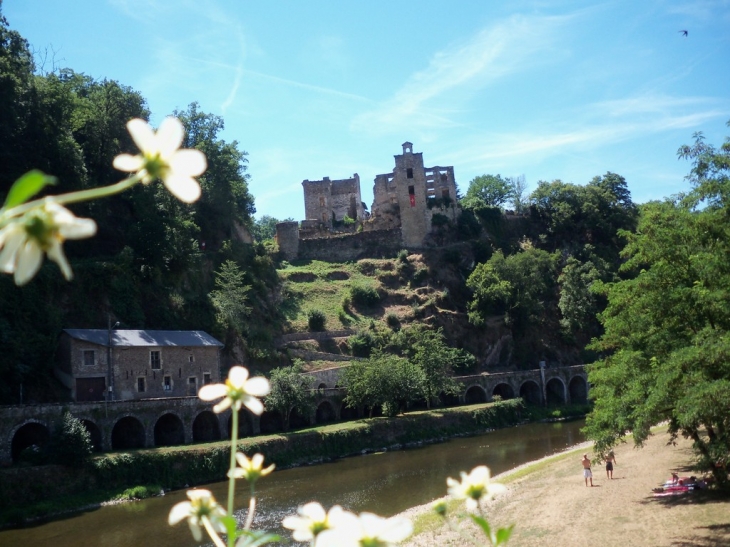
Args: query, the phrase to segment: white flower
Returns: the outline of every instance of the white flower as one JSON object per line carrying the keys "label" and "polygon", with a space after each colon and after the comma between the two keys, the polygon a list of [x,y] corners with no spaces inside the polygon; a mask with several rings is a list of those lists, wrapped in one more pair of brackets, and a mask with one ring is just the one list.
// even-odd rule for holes
{"label": "white flower", "polygon": [[229,478],[243,478],[251,483],[255,483],[258,478],[268,475],[275,469],[275,463],[266,468],[263,468],[264,455],[257,453],[250,459],[243,453],[237,452],[235,456],[237,461],[240,466],[228,472]]}
{"label": "white flower", "polygon": [[299,507],[297,511],[300,516],[288,516],[282,521],[282,525],[286,528],[293,530],[292,536],[295,541],[310,542],[315,539],[318,535],[328,529],[332,528],[334,522],[338,521],[344,511],[340,506],[333,506],[327,514],[322,506],[317,502],[311,502]]}
{"label": "white flower", "polygon": [[182,124],[177,118],[168,117],[163,120],[156,134],[147,122],[141,119],[132,119],[127,124],[128,131],[141,153],[140,155],[121,154],[113,160],[114,167],[122,171],[139,173],[143,183],[147,184],[159,178],[171,193],[183,202],[192,203],[200,197],[201,191],[200,185],[193,177],[201,175],[207,168],[206,156],[200,151],[193,149],[178,150],[184,138],[184,129]]}
{"label": "white flower", "polygon": [[57,263],[64,277],[69,280],[74,276],[63,251],[62,244],[66,239],[80,239],[92,236],[96,233],[96,225],[93,220],[76,218],[68,209],[49,199],[20,218],[12,221],[0,230],[0,271],[14,274],[14,282],[19,286],[26,284],[38,271],[42,263],[44,252],[53,261]]}
{"label": "white flower", "polygon": [[490,483],[490,470],[485,466],[478,466],[471,471],[468,475],[464,472],[461,472],[461,482],[451,478],[447,478],[448,494],[457,499],[466,499],[466,508],[468,512],[473,512],[478,508],[480,499],[489,499],[506,490],[503,485],[496,483]]}
{"label": "white flower", "polygon": [[191,501],[186,501],[176,504],[171,510],[169,514],[168,521],[171,526],[186,518],[192,534],[197,542],[201,541],[202,537],[201,527],[205,527],[209,532],[212,530],[219,533],[226,533],[225,527],[219,519],[226,516],[226,512],[215,500],[209,490],[201,489],[187,491],[187,495]]}
{"label": "white flower", "polygon": [[358,517],[351,513],[344,511],[330,519],[331,528],[322,532],[317,538],[316,547],[389,547],[393,546],[409,537],[413,531],[413,525],[409,520],[402,517],[383,518],[371,513],[365,512]]}
{"label": "white flower", "polygon": [[248,378],[248,370],[240,366],[235,366],[230,369],[228,378],[225,384],[211,384],[203,386],[197,396],[204,401],[210,401],[222,397],[226,397],[212,409],[216,413],[220,413],[233,405],[238,412],[243,404],[252,412],[257,415],[261,415],[264,409],[263,404],[256,397],[266,396],[270,390],[269,381],[263,377]]}

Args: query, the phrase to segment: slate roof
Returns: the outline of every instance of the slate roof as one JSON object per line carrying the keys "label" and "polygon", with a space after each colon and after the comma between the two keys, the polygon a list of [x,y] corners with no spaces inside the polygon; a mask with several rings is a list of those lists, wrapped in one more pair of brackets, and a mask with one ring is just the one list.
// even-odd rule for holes
{"label": "slate roof", "polygon": [[[179,346],[187,347],[212,346],[224,347],[222,343],[203,331],[176,331],[154,330],[120,330],[114,329],[112,333],[112,345],[119,347],[156,347]],[[64,329],[63,331],[73,338],[104,346],[108,346],[108,331],[104,329]]]}

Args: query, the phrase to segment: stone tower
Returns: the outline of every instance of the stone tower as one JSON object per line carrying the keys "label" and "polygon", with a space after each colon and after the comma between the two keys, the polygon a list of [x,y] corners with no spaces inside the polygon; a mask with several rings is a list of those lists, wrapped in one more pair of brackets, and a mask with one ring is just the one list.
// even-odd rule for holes
{"label": "stone tower", "polygon": [[359,175],[355,173],[351,179],[332,180],[328,177],[315,181],[304,180],[302,183],[304,192],[305,208],[305,220],[316,220],[322,222],[331,227],[334,221],[342,221],[346,215],[355,220],[364,218],[364,210],[362,204]]}
{"label": "stone tower", "polygon": [[433,205],[437,199],[442,203],[447,202],[456,203],[456,188],[453,167],[424,167],[422,153],[413,153],[413,145],[409,141],[402,144],[403,154],[395,156],[395,167],[392,173],[375,176],[374,201],[372,209],[374,216],[383,215],[385,211],[396,209],[400,220],[403,245],[407,248],[417,248],[422,246],[431,229],[432,211],[428,204]]}

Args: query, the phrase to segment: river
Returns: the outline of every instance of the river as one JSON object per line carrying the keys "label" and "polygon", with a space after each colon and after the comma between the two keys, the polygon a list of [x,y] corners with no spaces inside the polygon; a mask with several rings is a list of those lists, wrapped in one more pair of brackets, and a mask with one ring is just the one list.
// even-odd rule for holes
{"label": "river", "polygon": [[[488,465],[494,475],[557,452],[585,440],[580,431],[584,420],[546,424],[532,424],[499,430],[475,437],[461,438],[407,450],[382,452],[342,459],[323,464],[277,471],[258,482],[259,510],[255,522],[256,529],[277,530],[284,516],[295,513],[298,506],[316,499],[326,508],[337,503],[354,512],[371,511],[383,516],[391,516],[413,506],[423,504],[446,494],[446,477],[459,478],[459,471],[469,471],[477,465]],[[55,547],[76,547],[82,545],[101,547],[181,547],[197,545],[184,522],[172,528],[166,524],[168,512],[175,503],[187,499],[184,491],[169,493],[163,497],[99,508],[23,529],[0,531],[0,546]],[[206,486],[213,491],[218,500],[225,504],[227,483],[222,482]],[[247,486],[241,481],[237,492],[236,507],[247,505]],[[246,516],[238,513],[239,520]]]}

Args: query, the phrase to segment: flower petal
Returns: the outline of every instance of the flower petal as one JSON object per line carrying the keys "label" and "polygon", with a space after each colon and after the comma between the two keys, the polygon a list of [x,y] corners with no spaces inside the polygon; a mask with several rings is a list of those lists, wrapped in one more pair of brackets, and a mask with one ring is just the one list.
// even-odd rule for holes
{"label": "flower petal", "polygon": [[214,414],[215,413],[220,413],[228,409],[232,404],[232,400],[227,397],[213,407]]}
{"label": "flower petal", "polygon": [[167,176],[163,179],[163,183],[174,196],[186,203],[193,203],[201,196],[201,189],[199,184],[195,179],[182,175],[173,174]]}
{"label": "flower petal", "polygon": [[237,389],[241,389],[244,385],[248,379],[249,373],[247,369],[243,367],[236,365],[229,370],[228,377],[229,383]]}
{"label": "flower petal", "polygon": [[202,386],[198,393],[198,398],[204,401],[211,401],[227,395],[227,387],[223,384],[209,384]]}
{"label": "flower petal", "polygon": [[244,388],[246,392],[251,395],[258,396],[264,396],[269,394],[270,390],[270,383],[266,378],[262,377],[255,377],[245,382]]}
{"label": "flower petal", "polygon": [[413,533],[413,526],[410,520],[402,517],[393,517],[388,519],[383,523],[383,527],[378,536],[380,540],[394,543],[402,541],[408,537]]}
{"label": "flower petal", "polygon": [[18,256],[14,276],[15,285],[21,286],[30,281],[38,271],[42,263],[43,253],[41,249],[35,241],[28,240],[18,251]]}
{"label": "flower petal", "polygon": [[257,398],[246,395],[243,398],[243,404],[253,413],[257,415],[261,415],[264,410],[264,405]]}
{"label": "flower petal", "polygon": [[179,522],[190,515],[191,503],[187,501],[183,501],[176,504],[170,511],[168,518],[168,523],[171,525],[177,524]]}
{"label": "flower petal", "polygon": [[136,157],[129,154],[122,154],[115,157],[113,161],[113,166],[118,170],[126,172],[136,172],[142,169],[144,165],[144,161],[142,157],[138,155]]}
{"label": "flower petal", "polygon": [[143,152],[156,152],[156,141],[155,134],[148,122],[142,119],[136,118],[127,122],[127,128],[133,140],[139,149]]}
{"label": "flower petal", "polygon": [[194,149],[185,149],[177,151],[169,161],[170,168],[177,174],[193,177],[201,175],[207,168],[207,160],[205,154],[198,150]]}
{"label": "flower petal", "polygon": [[54,241],[49,249],[47,250],[47,254],[50,260],[54,261],[59,267],[66,280],[69,281],[74,277],[70,266],[66,258],[61,245],[58,241]]}
{"label": "flower petal", "polygon": [[16,265],[17,253],[19,249],[23,244],[26,238],[25,230],[17,226],[8,226],[2,230],[4,245],[0,254],[0,270],[6,273],[10,273],[14,272]]}
{"label": "flower petal", "polygon": [[59,225],[58,232],[64,239],[81,239],[93,236],[97,230],[97,225],[93,219],[74,218],[74,221],[71,223]]}
{"label": "flower petal", "polygon": [[160,125],[155,136],[156,138],[156,146],[162,158],[168,158],[178,150],[183,141],[184,135],[184,128],[181,122],[176,117],[166,117]]}

